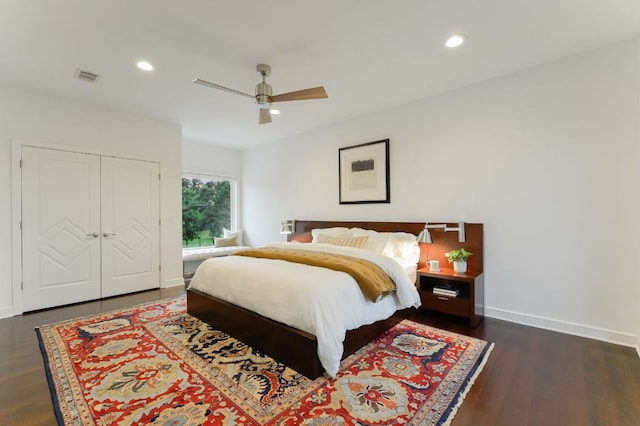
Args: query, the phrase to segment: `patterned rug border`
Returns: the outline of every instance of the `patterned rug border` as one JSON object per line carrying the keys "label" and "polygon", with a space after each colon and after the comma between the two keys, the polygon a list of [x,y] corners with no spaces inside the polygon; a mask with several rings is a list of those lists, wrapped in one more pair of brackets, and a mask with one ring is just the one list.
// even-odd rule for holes
{"label": "patterned rug border", "polygon": [[[409,320],[404,320],[409,326],[439,335],[445,338],[454,338],[458,336],[474,341],[484,343],[483,347],[476,351],[476,357],[472,363],[454,364],[453,369],[463,369],[462,376],[453,382],[453,393],[451,388],[438,388],[438,400],[446,403],[433,405],[429,412],[416,412],[414,417],[410,418],[407,425],[450,425],[476,380],[484,368],[496,344],[484,340]],[[66,416],[62,411],[60,398],[69,390],[61,386],[54,374],[53,366],[56,361],[50,358],[42,329],[59,327],[67,324],[91,319],[97,321],[159,305],[171,306],[173,304],[186,306],[186,296],[182,295],[138,304],[132,306],[78,317],[35,327],[40,351],[42,355],[46,377],[57,422],[61,425],[67,425]],[[375,347],[374,342],[378,339],[374,340],[341,362],[341,370],[348,370],[357,359],[361,352],[365,353]],[[307,391],[315,389],[315,385],[311,386],[304,386]],[[451,399],[446,402],[448,395],[452,395]],[[155,323],[151,322],[142,322],[147,325]],[[330,379],[323,375],[320,379]]]}
{"label": "patterned rug border", "polygon": [[58,425],[64,425],[62,411],[61,413],[57,392],[55,388],[54,380],[51,371],[49,367],[50,364],[49,357],[46,350],[40,330],[40,326],[34,328],[35,329],[38,341],[39,348],[41,353],[44,364],[44,368],[46,376],[55,416],[57,421]]}
{"label": "patterned rug border", "polygon": [[464,388],[460,390],[457,400],[452,402],[448,409],[448,413],[441,426],[449,426],[454,418],[476,380],[483,370],[485,365],[489,358],[489,356],[494,348],[495,344],[491,342],[486,342],[488,343],[484,350],[484,352],[481,356],[474,370],[470,371],[471,376],[466,379],[467,384]]}
{"label": "patterned rug border", "polygon": [[146,307],[146,306],[162,304],[170,301],[183,299],[186,307],[186,294],[184,294],[179,296],[169,297],[149,302],[140,303],[129,307],[116,309],[87,315],[72,318],[51,323],[43,324],[35,326],[33,329],[37,331],[41,328],[61,325],[69,322],[82,320],[93,317],[110,316],[118,313],[125,312]]}

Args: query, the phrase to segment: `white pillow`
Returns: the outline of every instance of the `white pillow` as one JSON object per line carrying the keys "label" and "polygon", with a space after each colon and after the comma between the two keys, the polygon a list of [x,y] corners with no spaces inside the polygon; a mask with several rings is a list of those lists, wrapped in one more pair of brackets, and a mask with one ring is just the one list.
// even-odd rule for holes
{"label": "white pillow", "polygon": [[372,251],[382,255],[391,233],[380,233],[376,231],[371,230],[367,230],[359,228],[351,228],[351,232],[353,236],[357,237],[362,236],[368,236],[368,242],[364,249]]}
{"label": "white pillow", "polygon": [[391,234],[383,251],[383,255],[396,259],[402,264],[410,264],[417,265],[420,257],[420,249],[415,235],[407,233],[401,233],[400,232]]}
{"label": "white pillow", "polygon": [[240,229],[236,231],[231,231],[224,228],[223,229],[223,234],[224,238],[228,238],[237,237],[237,245],[243,246],[243,231],[244,230]]}
{"label": "white pillow", "polygon": [[321,234],[329,236],[346,237],[352,237],[351,233],[349,229],[344,227],[334,227],[332,228],[320,228],[312,229],[311,233],[312,237],[312,243],[317,243],[318,235]]}
{"label": "white pillow", "polygon": [[368,250],[393,258],[403,264],[417,264],[420,256],[420,249],[417,240],[417,236],[409,233],[401,232],[380,232],[358,228],[351,228],[352,236],[368,236],[368,244],[364,247]]}

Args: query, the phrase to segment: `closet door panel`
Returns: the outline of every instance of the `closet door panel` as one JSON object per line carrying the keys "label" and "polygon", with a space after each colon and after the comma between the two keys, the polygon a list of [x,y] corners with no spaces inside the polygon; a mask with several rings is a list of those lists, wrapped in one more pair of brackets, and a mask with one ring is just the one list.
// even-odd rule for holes
{"label": "closet door panel", "polygon": [[100,281],[100,171],[100,157],[94,155],[28,147],[22,147],[22,248],[23,312],[99,298],[101,294]]}
{"label": "closet door panel", "polygon": [[102,296],[105,297],[159,287],[159,164],[156,163],[108,157],[102,157],[102,256]]}

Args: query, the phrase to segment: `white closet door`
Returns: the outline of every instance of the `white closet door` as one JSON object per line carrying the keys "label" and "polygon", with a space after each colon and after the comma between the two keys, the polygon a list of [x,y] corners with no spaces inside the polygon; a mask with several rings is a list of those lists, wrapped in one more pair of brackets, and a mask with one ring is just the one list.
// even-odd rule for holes
{"label": "white closet door", "polygon": [[100,275],[100,156],[28,147],[22,147],[22,232],[23,311],[27,311],[100,298],[101,294]]}
{"label": "white closet door", "polygon": [[105,297],[159,287],[159,163],[130,160],[108,157],[102,157],[102,263],[102,296]]}

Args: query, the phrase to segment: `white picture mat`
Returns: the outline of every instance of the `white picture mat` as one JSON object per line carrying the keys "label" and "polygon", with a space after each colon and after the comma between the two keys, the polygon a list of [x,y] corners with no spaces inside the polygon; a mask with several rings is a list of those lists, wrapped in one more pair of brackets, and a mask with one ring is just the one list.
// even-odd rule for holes
{"label": "white picture mat", "polygon": [[[379,143],[368,144],[351,148],[344,148],[340,150],[340,202],[368,202],[387,201],[387,141],[382,141]],[[373,160],[373,170],[352,171],[352,164],[361,161],[369,161]]]}

